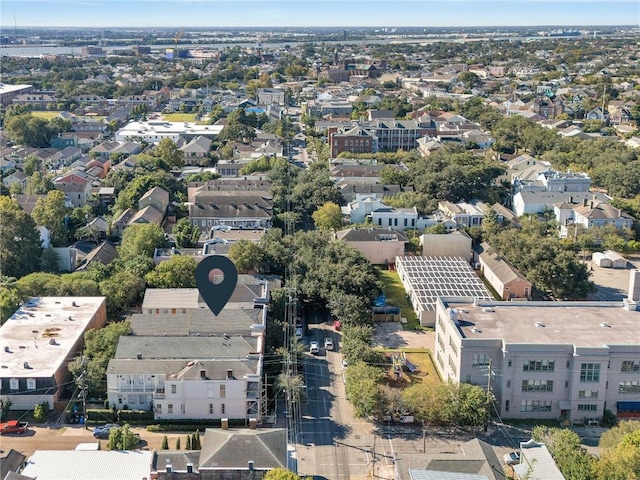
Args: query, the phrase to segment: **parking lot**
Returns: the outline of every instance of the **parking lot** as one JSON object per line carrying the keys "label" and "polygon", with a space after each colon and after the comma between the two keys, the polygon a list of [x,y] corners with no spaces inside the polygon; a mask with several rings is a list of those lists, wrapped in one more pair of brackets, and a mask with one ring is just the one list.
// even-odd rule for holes
{"label": "parking lot", "polygon": [[598,291],[594,294],[588,296],[588,300],[605,301],[621,301],[628,296],[629,276],[631,270],[640,269],[640,258],[636,257],[627,257],[628,262],[626,269],[603,268],[590,261],[585,262],[591,273],[591,280],[596,284]]}

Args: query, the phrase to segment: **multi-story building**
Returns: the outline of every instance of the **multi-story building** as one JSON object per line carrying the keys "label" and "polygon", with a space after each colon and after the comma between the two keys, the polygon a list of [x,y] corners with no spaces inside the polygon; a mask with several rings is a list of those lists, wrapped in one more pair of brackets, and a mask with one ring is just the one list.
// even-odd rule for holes
{"label": "multi-story building", "polygon": [[159,121],[135,122],[131,122],[115,133],[115,141],[124,142],[133,138],[140,139],[151,144],[158,144],[163,138],[168,138],[176,142],[181,137],[188,141],[198,136],[202,136],[213,139],[217,137],[223,129],[223,125],[201,125],[191,122],[170,122],[158,120]]}
{"label": "multi-story building", "polygon": [[497,399],[497,409],[504,418],[551,418],[578,421],[601,418],[607,410],[622,416],[635,409],[640,414],[640,342],[638,335],[640,312],[635,310],[639,299],[630,299],[623,302],[502,302],[439,298],[436,307],[436,338],[435,351],[436,367],[445,380],[487,385],[487,376],[492,375],[491,388]]}
{"label": "multi-story building", "polygon": [[61,396],[70,377],[68,366],[69,361],[82,350],[84,343],[84,335],[87,330],[102,327],[106,322],[106,308],[105,297],[33,297],[23,303],[13,315],[0,327],[3,349],[0,353],[0,399],[12,401],[10,409],[29,410],[39,403],[47,402],[52,409]]}
{"label": "multi-story building", "polygon": [[33,89],[33,85],[22,84],[14,85],[4,84],[0,83],[0,104],[5,106],[10,104],[14,98],[20,95],[30,93]]}

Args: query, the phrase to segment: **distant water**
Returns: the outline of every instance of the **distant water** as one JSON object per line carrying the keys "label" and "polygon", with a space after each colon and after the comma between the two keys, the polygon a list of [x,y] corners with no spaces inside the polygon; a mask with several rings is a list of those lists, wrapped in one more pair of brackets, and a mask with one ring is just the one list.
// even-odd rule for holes
{"label": "distant water", "polygon": [[[0,49],[0,55],[7,56],[14,56],[37,57],[41,55],[75,55],[80,56],[82,52],[82,46],[71,47],[50,45],[10,46],[2,45]],[[354,40],[356,39],[322,41],[318,40],[311,43],[322,44],[360,44],[364,43],[373,44],[406,43],[420,44],[442,42],[460,42],[488,40],[490,38],[476,37],[467,38],[430,38],[426,39],[410,38],[391,38]],[[194,49],[199,47],[205,49],[220,49],[237,46],[245,48],[257,46],[255,42],[244,42],[236,43],[229,42],[225,43],[197,44],[179,44],[180,49]],[[308,42],[295,42],[263,43],[263,49],[278,49],[288,45],[293,46]],[[546,39],[550,37],[491,37],[492,40],[521,40]],[[109,45],[102,48],[106,51],[131,50],[134,45]],[[175,44],[165,44],[161,45],[144,45],[150,47],[153,53],[159,53],[168,48],[174,48]],[[555,39],[564,38],[582,38],[573,36],[571,37],[551,37]]]}

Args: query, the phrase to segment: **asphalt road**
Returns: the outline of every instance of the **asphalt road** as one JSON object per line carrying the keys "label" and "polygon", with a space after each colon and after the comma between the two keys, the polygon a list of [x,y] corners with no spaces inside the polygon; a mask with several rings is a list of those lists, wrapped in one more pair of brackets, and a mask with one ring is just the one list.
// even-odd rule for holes
{"label": "asphalt road", "polygon": [[[299,475],[312,475],[317,479],[343,480],[365,476],[371,471],[373,438],[368,424],[355,418],[352,410],[346,399],[339,347],[340,334],[331,330],[329,325],[310,325],[306,341],[317,340],[322,348],[320,354],[315,356],[305,353],[304,371],[307,387],[307,400],[302,409],[302,417],[299,423],[295,441],[298,470]],[[326,352],[323,341],[326,335],[333,339],[335,350]]]}

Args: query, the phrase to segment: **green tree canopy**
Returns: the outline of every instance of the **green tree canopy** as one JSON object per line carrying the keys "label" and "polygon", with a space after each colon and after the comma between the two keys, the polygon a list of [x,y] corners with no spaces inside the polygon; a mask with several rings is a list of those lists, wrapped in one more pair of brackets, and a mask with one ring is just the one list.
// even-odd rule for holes
{"label": "green tree canopy", "polygon": [[5,276],[19,278],[38,269],[41,250],[41,241],[34,220],[20,208],[16,201],[7,196],[0,196],[0,274]]}
{"label": "green tree canopy", "polygon": [[64,193],[58,190],[52,190],[47,193],[46,197],[38,199],[31,215],[38,225],[45,226],[51,234],[52,241],[56,246],[64,245],[68,237],[65,219],[70,210],[65,206],[65,197]]}
{"label": "green tree canopy", "polygon": [[174,141],[168,138],[163,138],[153,150],[153,155],[159,157],[171,167],[181,168],[184,164],[184,152],[179,149]]}
{"label": "green tree canopy", "polygon": [[191,223],[191,221],[187,218],[182,218],[176,222],[172,230],[172,233],[176,243],[179,248],[189,248],[197,246],[201,233],[199,227]]}
{"label": "green tree canopy", "polygon": [[164,233],[159,225],[153,224],[139,224],[130,226],[124,230],[121,244],[119,248],[119,257],[130,258],[140,255],[148,257],[153,257],[154,249],[164,246],[165,242]]}
{"label": "green tree canopy", "polygon": [[239,272],[245,273],[251,270],[261,271],[264,263],[264,255],[261,247],[255,242],[246,239],[242,239],[232,244],[229,250],[229,255]]}
{"label": "green tree canopy", "polygon": [[145,276],[146,281],[152,286],[159,288],[196,288],[195,275],[195,271],[197,264],[195,258],[191,256],[173,255],[170,259],[162,262],[152,271]]}
{"label": "green tree canopy", "polygon": [[316,226],[319,230],[327,230],[335,232],[343,226],[342,213],[340,206],[332,202],[327,202],[316,210],[312,215],[312,217]]}
{"label": "green tree canopy", "polygon": [[355,416],[363,418],[379,415],[382,404],[382,392],[380,385],[382,378],[382,373],[379,368],[367,364],[363,362],[352,364],[345,370],[346,392],[347,399],[350,401],[353,407]]}

